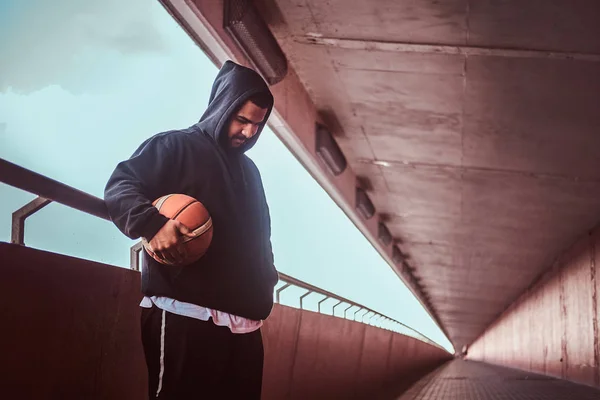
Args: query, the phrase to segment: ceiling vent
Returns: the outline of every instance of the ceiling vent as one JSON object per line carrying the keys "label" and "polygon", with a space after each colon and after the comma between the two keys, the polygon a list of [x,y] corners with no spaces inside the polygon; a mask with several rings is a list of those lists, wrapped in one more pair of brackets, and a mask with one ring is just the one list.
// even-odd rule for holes
{"label": "ceiling vent", "polygon": [[270,30],[268,26],[262,18],[251,0],[224,0],[224,28],[242,50],[265,80],[269,85],[273,85],[279,82],[286,76],[288,68],[287,60],[282,50]]}
{"label": "ceiling vent", "polygon": [[367,220],[371,218],[375,213],[375,208],[369,197],[365,191],[362,188],[358,187],[356,189],[356,202],[355,206],[357,211]]}
{"label": "ceiling vent", "polygon": [[317,154],[326,165],[331,173],[335,176],[339,175],[347,168],[347,161],[343,153],[329,130],[324,126],[317,123],[315,135],[316,136],[315,145],[315,150]]}

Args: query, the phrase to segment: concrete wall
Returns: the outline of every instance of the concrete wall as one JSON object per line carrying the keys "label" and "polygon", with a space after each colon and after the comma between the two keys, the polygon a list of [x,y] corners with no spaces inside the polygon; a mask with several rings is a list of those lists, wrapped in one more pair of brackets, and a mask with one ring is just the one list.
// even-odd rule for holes
{"label": "concrete wall", "polygon": [[445,351],[410,337],[336,317],[280,306],[275,309],[264,330],[266,358],[265,362],[264,399],[353,399],[394,398],[422,376],[451,358]]}
{"label": "concrete wall", "polygon": [[[139,320],[140,282],[138,272],[0,242],[0,389],[4,399],[146,399],[146,371],[139,336]],[[264,399],[392,398],[425,373],[450,358],[448,353],[412,338],[338,318],[277,305],[263,330],[265,349]]]}
{"label": "concrete wall", "polygon": [[146,376],[143,352],[138,333],[140,318],[138,303],[141,299],[139,273],[132,271],[0,242],[0,392],[5,399],[120,399],[141,400],[146,398]]}
{"label": "concrete wall", "polygon": [[596,230],[582,238],[560,257],[549,271],[504,313],[470,346],[468,358],[546,374],[593,386],[600,387],[598,312],[599,267],[596,262],[600,245],[600,232]]}

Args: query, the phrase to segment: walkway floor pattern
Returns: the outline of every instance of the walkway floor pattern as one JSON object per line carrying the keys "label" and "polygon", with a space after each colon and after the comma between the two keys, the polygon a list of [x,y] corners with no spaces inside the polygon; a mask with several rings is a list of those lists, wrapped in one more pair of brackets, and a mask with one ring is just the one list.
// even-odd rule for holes
{"label": "walkway floor pattern", "polygon": [[600,390],[554,378],[472,361],[455,360],[437,369],[419,381],[397,400],[600,400]]}

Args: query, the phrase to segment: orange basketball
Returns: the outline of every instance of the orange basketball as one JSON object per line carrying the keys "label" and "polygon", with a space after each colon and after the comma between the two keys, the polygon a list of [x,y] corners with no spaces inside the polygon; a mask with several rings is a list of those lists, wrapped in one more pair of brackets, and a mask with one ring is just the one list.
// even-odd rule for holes
{"label": "orange basketball", "polygon": [[[154,201],[153,204],[159,211],[163,215],[169,218],[180,222],[194,232],[195,238],[184,237],[183,241],[187,252],[187,257],[178,266],[187,265],[199,259],[205,254],[209,247],[213,236],[213,231],[212,220],[208,211],[203,204],[192,197],[182,194],[171,194],[162,197]],[[149,249],[148,242],[144,239],[142,239],[143,246],[147,253],[160,263],[167,265],[176,265],[157,256]]]}

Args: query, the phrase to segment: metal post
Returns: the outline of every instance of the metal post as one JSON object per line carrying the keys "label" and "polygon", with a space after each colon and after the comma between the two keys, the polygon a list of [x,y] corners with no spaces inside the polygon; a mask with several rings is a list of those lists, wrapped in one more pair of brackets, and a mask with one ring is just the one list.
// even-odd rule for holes
{"label": "metal post", "polygon": [[130,249],[130,269],[138,271],[140,271],[139,262],[139,254],[143,247],[141,241],[133,245]]}
{"label": "metal post", "polygon": [[52,202],[53,201],[42,197],[37,197],[37,198],[28,203],[24,206],[13,213],[12,218],[11,243],[20,245],[24,245],[24,238],[25,220],[30,216]]}
{"label": "metal post", "polygon": [[328,295],[327,297],[326,297],[318,303],[318,312],[321,313],[321,303],[322,303],[330,298]]}
{"label": "metal post", "polygon": [[357,311],[355,311],[354,315],[353,320],[356,321],[356,317],[357,313],[364,309],[364,307],[360,307]]}
{"label": "metal post", "polygon": [[364,317],[373,311],[370,311],[372,310],[366,309],[366,312],[361,315],[361,323],[364,323]]}
{"label": "metal post", "polygon": [[373,313],[369,318],[367,323],[371,325],[374,325],[372,321],[374,317],[375,317],[379,314]]}
{"label": "metal post", "polygon": [[276,291],[276,302],[279,303],[280,303],[280,293],[284,291],[286,289],[290,287],[291,285],[290,283],[286,283],[286,284]]}
{"label": "metal post", "polygon": [[332,315],[336,316],[335,315],[335,308],[344,302],[341,299],[338,303],[333,306],[332,311]]}
{"label": "metal post", "polygon": [[303,309],[303,299],[313,293],[313,292],[314,291],[310,290],[302,296],[300,298],[300,309]]}
{"label": "metal post", "polygon": [[344,318],[346,318],[346,312],[353,307],[355,306],[352,304],[344,310]]}

